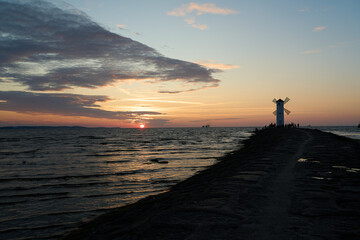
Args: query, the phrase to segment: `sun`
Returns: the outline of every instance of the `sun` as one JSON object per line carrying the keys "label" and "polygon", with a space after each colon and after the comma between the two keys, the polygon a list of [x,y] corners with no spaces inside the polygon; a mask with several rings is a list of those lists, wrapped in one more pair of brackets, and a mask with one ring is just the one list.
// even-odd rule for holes
{"label": "sun", "polygon": [[139,126],[141,129],[145,128],[145,125],[144,124],[140,124]]}

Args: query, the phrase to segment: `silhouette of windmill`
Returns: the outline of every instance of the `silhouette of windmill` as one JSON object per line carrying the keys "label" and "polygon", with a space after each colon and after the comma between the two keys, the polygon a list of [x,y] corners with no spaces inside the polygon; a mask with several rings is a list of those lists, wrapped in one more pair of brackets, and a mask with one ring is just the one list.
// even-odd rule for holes
{"label": "silhouette of windmill", "polygon": [[284,110],[288,116],[290,113],[290,111],[284,108],[284,104],[285,104],[290,100],[287,96],[285,100],[280,99],[276,100],[274,97],[273,102],[276,104],[277,108],[273,113],[276,117],[276,123],[277,127],[283,127],[284,125]]}

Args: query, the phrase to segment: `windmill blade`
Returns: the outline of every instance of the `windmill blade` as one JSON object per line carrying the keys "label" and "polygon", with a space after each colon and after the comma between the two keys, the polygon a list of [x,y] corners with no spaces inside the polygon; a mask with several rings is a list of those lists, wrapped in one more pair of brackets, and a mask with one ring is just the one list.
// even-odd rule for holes
{"label": "windmill blade", "polygon": [[272,113],[276,116],[277,112],[276,110]]}
{"label": "windmill blade", "polygon": [[271,101],[274,103],[276,103],[277,100],[275,98]]}
{"label": "windmill blade", "polygon": [[287,109],[285,107],[284,110],[288,116],[290,113],[292,112]]}
{"label": "windmill blade", "polygon": [[285,104],[291,100],[287,97],[286,98],[284,101],[284,105]]}

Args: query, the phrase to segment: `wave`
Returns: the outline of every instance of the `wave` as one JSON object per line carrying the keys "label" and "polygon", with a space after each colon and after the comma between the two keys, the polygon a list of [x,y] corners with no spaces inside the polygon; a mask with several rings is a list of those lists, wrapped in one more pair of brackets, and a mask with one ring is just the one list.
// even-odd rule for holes
{"label": "wave", "polygon": [[124,156],[121,154],[100,154],[96,153],[98,154],[89,154],[84,156],[93,157],[107,157],[120,156]]}
{"label": "wave", "polygon": [[52,225],[49,225],[33,227],[16,227],[4,230],[0,230],[0,234],[3,234],[16,231],[31,230],[31,231],[36,230],[52,228],[61,227],[64,225],[62,224],[56,224]]}
{"label": "wave", "polygon": [[127,163],[132,161],[129,160],[120,160],[116,161],[106,161],[104,162],[108,164],[123,163]]}
{"label": "wave", "polygon": [[87,135],[89,136],[80,136],[77,138],[82,139],[82,138],[89,139],[107,139],[104,137],[95,136],[91,135]]}
{"label": "wave", "polygon": [[47,181],[54,180],[66,180],[76,178],[84,179],[89,178],[93,178],[109,176],[119,176],[135,174],[147,172],[151,172],[158,171],[155,169],[146,169],[148,170],[142,169],[138,169],[140,170],[125,171],[113,173],[94,174],[84,175],[67,175],[51,177],[28,177],[8,178],[0,178],[0,182],[21,181],[44,181],[49,180]]}
{"label": "wave", "polygon": [[16,142],[24,140],[21,138],[0,138],[0,142]]}
{"label": "wave", "polygon": [[72,211],[56,212],[51,212],[43,215],[51,216],[54,216],[68,214],[78,214],[85,213],[102,212],[107,211],[113,208],[97,208],[99,209],[85,210],[78,210]]}
{"label": "wave", "polygon": [[[13,232],[18,232],[29,231],[33,232],[36,231],[50,229],[56,229],[54,228],[62,229],[74,227],[77,223],[78,222],[66,222],[68,223],[55,224],[38,226],[30,227],[17,227],[9,228],[4,230],[0,230],[0,233],[1,235],[10,234]],[[41,237],[37,236],[36,239],[48,239],[53,238],[51,239],[57,238],[55,239],[60,239],[62,236],[52,234],[50,235]],[[18,240],[34,239],[34,237],[27,237],[19,238],[17,237]]]}
{"label": "wave", "polygon": [[200,159],[205,160],[210,159],[215,160],[218,158],[214,157],[198,157],[195,159]]}
{"label": "wave", "polygon": [[[138,152],[142,150],[138,149],[118,149],[116,150],[106,150],[101,152],[89,154],[83,155],[86,156],[95,157],[118,156],[123,156],[123,154],[119,154],[121,151],[121,153],[126,152]],[[111,154],[106,154],[109,153]]]}
{"label": "wave", "polygon": [[60,196],[58,197],[50,198],[38,199],[38,200],[43,202],[46,201],[58,200],[63,199],[71,198],[73,197],[65,196]]}
{"label": "wave", "polygon": [[82,196],[86,198],[101,197],[113,196],[118,195],[126,195],[134,193],[135,192],[131,191],[129,192],[125,192],[109,193],[96,194],[84,196]]}
{"label": "wave", "polygon": [[180,182],[180,180],[175,180],[177,179],[173,180],[168,180],[165,179],[161,180],[157,180],[152,182],[152,184],[168,184],[172,183],[170,184],[175,184]]}
{"label": "wave", "polygon": [[166,164],[169,162],[167,161],[163,158],[151,158],[147,160],[152,163]]}
{"label": "wave", "polygon": [[12,187],[4,188],[0,189],[0,192],[17,191],[30,190],[39,189],[43,187],[41,186],[38,186],[34,187]]}
{"label": "wave", "polygon": [[0,196],[0,200],[2,198],[19,198],[34,197],[51,196],[62,195],[66,195],[70,193],[68,192],[54,192],[52,193],[34,193],[22,194],[8,195],[4,195]]}
{"label": "wave", "polygon": [[22,200],[20,201],[3,202],[0,202],[0,206],[7,205],[11,205],[22,204],[27,202],[27,200]]}
{"label": "wave", "polygon": [[111,182],[86,182],[84,183],[72,183],[54,184],[45,184],[40,187],[44,187],[59,188],[80,188],[88,186],[101,185],[105,185],[113,183]]}
{"label": "wave", "polygon": [[41,149],[33,149],[31,150],[21,151],[17,152],[11,151],[0,151],[0,155],[15,155],[24,154],[28,154],[35,153]]}
{"label": "wave", "polygon": [[51,184],[46,184],[40,185],[33,187],[12,187],[4,188],[0,189],[0,194],[1,192],[18,191],[26,191],[39,189],[50,188],[80,188],[89,186],[100,185],[105,185],[113,183],[114,182],[85,182],[83,183],[71,183]]}

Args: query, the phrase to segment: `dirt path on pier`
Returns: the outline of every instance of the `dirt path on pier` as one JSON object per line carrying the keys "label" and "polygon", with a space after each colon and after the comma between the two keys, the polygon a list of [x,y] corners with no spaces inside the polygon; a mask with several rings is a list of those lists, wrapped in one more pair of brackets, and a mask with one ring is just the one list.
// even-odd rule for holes
{"label": "dirt path on pier", "polygon": [[291,200],[290,195],[292,188],[294,188],[293,181],[294,183],[294,169],[300,158],[304,155],[304,151],[307,145],[313,140],[313,136],[306,131],[306,139],[298,146],[298,150],[291,156],[289,158],[282,170],[278,174],[272,184],[267,187],[270,189],[267,199],[268,199],[264,211],[257,217],[259,220],[258,230],[253,239],[287,239],[288,235],[287,231],[289,223],[289,208],[291,208]]}

